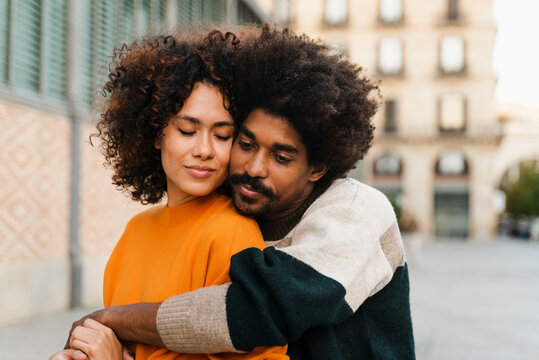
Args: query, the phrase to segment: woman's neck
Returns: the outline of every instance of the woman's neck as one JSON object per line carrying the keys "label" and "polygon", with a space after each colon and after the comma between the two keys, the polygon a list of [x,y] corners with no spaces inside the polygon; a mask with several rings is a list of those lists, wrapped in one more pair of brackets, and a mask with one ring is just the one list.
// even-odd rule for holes
{"label": "woman's neck", "polygon": [[193,200],[197,198],[198,196],[186,194],[183,194],[183,196],[178,196],[180,195],[174,196],[169,196],[167,200],[167,207],[171,207],[178,206]]}

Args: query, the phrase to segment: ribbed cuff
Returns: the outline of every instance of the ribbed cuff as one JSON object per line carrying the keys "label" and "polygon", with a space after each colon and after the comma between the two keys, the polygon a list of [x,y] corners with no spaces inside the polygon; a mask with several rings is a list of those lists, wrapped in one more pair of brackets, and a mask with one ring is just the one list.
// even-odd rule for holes
{"label": "ribbed cuff", "polygon": [[226,296],[230,283],[225,285],[213,286],[199,289],[195,291],[178,295],[167,300],[159,307],[157,315],[157,329],[162,340],[168,349],[183,353],[207,353],[232,352],[241,352],[233,347],[229,332],[226,311]]}

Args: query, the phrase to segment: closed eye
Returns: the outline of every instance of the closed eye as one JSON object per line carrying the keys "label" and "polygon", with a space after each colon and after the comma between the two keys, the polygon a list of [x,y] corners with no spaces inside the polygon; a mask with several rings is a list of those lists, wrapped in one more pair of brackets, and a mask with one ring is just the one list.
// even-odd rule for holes
{"label": "closed eye", "polygon": [[224,136],[216,135],[214,136],[220,140],[225,141],[226,141],[230,139],[232,137],[230,136]]}
{"label": "closed eye", "polygon": [[195,131],[190,132],[182,130],[183,129],[179,128],[178,129],[182,135],[189,136],[191,136],[195,134]]}

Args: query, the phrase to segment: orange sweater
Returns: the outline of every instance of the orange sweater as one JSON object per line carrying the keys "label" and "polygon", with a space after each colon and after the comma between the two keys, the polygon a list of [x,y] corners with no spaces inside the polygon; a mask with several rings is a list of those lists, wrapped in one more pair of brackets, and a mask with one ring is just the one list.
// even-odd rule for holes
{"label": "orange sweater", "polygon": [[[255,221],[238,214],[227,197],[214,193],[208,196],[199,198],[175,207],[155,206],[137,215],[131,219],[115,248],[107,264],[104,279],[104,306],[129,304],[139,302],[161,302],[172,296],[200,288],[229,282],[228,272],[232,255],[244,249],[251,247],[263,248],[265,246],[259,229]],[[257,348],[248,353],[226,353],[210,355],[196,354],[179,354],[166,349],[143,345],[136,345],[136,359],[289,359],[286,355],[286,347]]]}

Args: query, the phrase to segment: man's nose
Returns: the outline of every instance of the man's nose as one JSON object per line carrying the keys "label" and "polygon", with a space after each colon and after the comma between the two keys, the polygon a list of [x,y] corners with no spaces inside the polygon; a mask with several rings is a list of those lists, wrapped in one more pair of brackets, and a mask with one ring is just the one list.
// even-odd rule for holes
{"label": "man's nose", "polygon": [[259,151],[260,152],[253,153],[253,155],[246,164],[245,169],[249,176],[256,178],[266,178],[268,175],[268,162],[267,158],[263,152]]}

